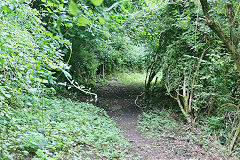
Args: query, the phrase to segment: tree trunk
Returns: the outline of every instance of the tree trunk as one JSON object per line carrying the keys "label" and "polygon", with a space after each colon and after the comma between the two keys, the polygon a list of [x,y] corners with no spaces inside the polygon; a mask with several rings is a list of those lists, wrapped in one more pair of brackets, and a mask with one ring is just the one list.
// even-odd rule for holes
{"label": "tree trunk", "polygon": [[[226,7],[226,12],[228,19],[230,33],[229,37],[225,32],[224,34],[223,28],[220,24],[216,22],[215,18],[209,13],[210,9],[210,5],[207,0],[200,0],[202,7],[203,12],[206,18],[207,23],[208,25],[211,29],[223,42],[232,54],[233,57],[239,73],[240,73],[240,51],[238,45],[238,43],[240,39],[238,32],[237,32],[239,24],[238,23],[236,19],[236,15],[233,8],[232,1],[227,2]],[[238,12],[239,8],[238,6],[238,9],[236,13]]]}

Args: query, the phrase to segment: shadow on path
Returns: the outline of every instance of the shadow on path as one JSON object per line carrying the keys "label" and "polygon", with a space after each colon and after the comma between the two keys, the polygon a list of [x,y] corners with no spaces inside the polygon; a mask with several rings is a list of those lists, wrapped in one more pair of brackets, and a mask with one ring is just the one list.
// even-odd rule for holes
{"label": "shadow on path", "polygon": [[141,94],[141,89],[139,89],[139,84],[125,85],[114,83],[109,84],[98,88],[96,92],[99,97],[99,101],[97,105],[106,109],[110,117],[116,121],[119,127],[122,131],[124,137],[128,139],[132,146],[132,148],[129,154],[144,160],[191,160],[221,160],[221,158],[217,158],[216,156],[208,154],[198,145],[190,143],[186,141],[180,141],[176,138],[163,137],[158,139],[148,138],[143,135],[142,134],[137,126],[137,117],[141,112],[135,103],[136,96]]}

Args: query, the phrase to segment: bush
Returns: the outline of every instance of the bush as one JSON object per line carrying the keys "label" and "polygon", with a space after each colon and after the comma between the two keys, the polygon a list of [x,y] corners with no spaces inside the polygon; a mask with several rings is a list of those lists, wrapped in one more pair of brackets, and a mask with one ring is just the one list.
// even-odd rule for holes
{"label": "bush", "polygon": [[7,103],[13,103],[15,100],[14,96],[21,93],[38,94],[45,92],[51,92],[55,90],[49,86],[55,84],[54,71],[68,68],[62,59],[62,52],[60,48],[65,45],[69,45],[69,42],[58,36],[54,36],[42,27],[42,23],[38,17],[39,13],[35,10],[32,9],[27,5],[23,3],[18,3],[14,0],[9,2],[4,0],[0,2],[0,56],[0,106]]}

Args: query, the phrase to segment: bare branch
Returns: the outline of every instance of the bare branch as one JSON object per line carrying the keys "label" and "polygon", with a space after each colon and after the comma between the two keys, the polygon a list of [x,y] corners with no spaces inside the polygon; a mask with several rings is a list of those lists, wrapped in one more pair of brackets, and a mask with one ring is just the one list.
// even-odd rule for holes
{"label": "bare branch", "polygon": [[139,96],[138,94],[135,100],[135,104],[138,108],[143,109],[141,108],[145,108],[147,107],[142,107],[137,104],[138,98],[144,94],[146,92],[142,92]]}
{"label": "bare branch", "polygon": [[233,21],[234,23],[236,21],[237,23],[236,18],[236,17],[240,8],[240,1],[236,11]]}
{"label": "bare branch", "polygon": [[166,85],[168,84],[165,84],[167,91],[171,98],[176,99],[178,98],[176,97],[174,97],[170,92],[170,90],[168,86]]}
{"label": "bare branch", "polygon": [[239,111],[240,111],[240,107],[237,106],[237,105],[229,103],[225,103],[227,104],[224,104],[220,107],[232,106],[238,110]]}

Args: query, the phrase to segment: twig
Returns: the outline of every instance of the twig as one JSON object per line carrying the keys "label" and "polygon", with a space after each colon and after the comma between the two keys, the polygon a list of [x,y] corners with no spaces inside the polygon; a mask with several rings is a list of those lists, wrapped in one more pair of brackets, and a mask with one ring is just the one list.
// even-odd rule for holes
{"label": "twig", "polygon": [[70,80],[68,76],[67,78],[66,74],[65,76],[72,85],[79,90],[84,93],[90,95],[94,95],[94,102],[96,103],[98,99],[97,96],[97,94],[95,93],[90,92],[83,89],[78,85],[74,84],[73,81]]}
{"label": "twig", "polygon": [[232,23],[235,23],[236,17],[238,13],[240,6],[240,1],[236,12]]}
{"label": "twig", "polygon": [[237,105],[229,103],[225,103],[227,104],[224,104],[220,107],[232,106],[238,110],[239,111],[240,111],[240,107],[237,106]]}
{"label": "twig", "polygon": [[138,94],[135,100],[135,104],[138,108],[142,109],[140,108],[145,108],[147,107],[142,107],[137,104],[138,97],[143,95],[145,92],[142,92],[139,96]]}

